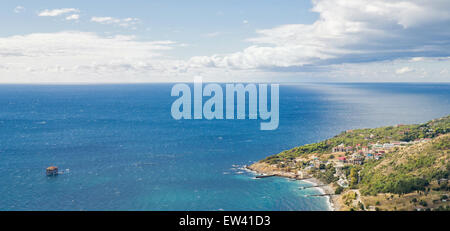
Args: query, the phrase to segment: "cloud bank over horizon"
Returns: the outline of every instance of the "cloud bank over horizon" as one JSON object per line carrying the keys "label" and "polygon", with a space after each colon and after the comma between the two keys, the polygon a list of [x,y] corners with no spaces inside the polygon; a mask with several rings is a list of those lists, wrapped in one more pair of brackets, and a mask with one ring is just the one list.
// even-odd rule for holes
{"label": "cloud bank over horizon", "polygon": [[259,36],[247,40],[255,44],[242,51],[227,55],[204,57],[194,57],[193,60],[208,66],[224,67],[245,69],[249,68],[298,67],[309,65],[322,65],[368,62],[418,57],[450,57],[450,1],[416,1],[366,0],[351,1],[337,0],[315,0],[312,11],[319,13],[320,17],[317,21],[310,25],[302,24],[283,25],[273,28],[258,31]]}
{"label": "cloud bank over horizon", "polygon": [[[312,11],[318,15],[317,20],[309,24],[284,24],[266,29],[255,29],[256,36],[245,39],[242,44],[249,44],[246,48],[232,53],[203,55],[199,56],[192,52],[189,58],[176,57],[176,51],[187,44],[178,39],[160,40],[142,39],[137,31],[135,35],[129,32],[143,26],[144,22],[137,17],[116,17],[91,15],[82,21],[79,8],[58,8],[39,11],[37,15],[44,17],[60,17],[64,20],[102,26],[115,25],[128,31],[110,33],[88,32],[77,30],[65,30],[57,32],[37,32],[20,35],[0,37],[0,82],[28,82],[32,83],[47,82],[84,82],[88,83],[107,82],[155,82],[188,81],[195,75],[201,75],[212,81],[247,81],[257,79],[279,81],[313,80],[326,81],[446,81],[450,81],[449,67],[450,61],[450,2],[443,0],[426,1],[422,0],[404,1],[400,0],[312,0]],[[223,32],[218,30],[210,37],[211,32],[198,35],[210,39],[219,39]],[[239,22],[245,26],[249,26],[246,19]],[[227,46],[223,42],[217,46]]]}

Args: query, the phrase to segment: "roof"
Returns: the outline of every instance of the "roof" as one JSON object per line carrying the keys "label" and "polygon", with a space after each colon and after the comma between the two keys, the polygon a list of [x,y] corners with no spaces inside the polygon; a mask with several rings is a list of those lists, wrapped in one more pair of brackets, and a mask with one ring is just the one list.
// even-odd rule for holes
{"label": "roof", "polygon": [[59,168],[55,166],[51,166],[46,169],[46,170],[53,171],[51,170],[56,170]]}

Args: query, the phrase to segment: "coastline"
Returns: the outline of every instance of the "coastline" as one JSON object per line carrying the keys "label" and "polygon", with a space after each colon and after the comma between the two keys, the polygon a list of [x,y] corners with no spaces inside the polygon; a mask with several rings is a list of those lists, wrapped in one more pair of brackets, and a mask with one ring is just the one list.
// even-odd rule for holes
{"label": "coastline", "polygon": [[[302,181],[312,184],[314,186],[319,185],[323,185],[315,188],[323,195],[326,194],[334,194],[334,190],[331,184],[326,184],[322,182],[318,179],[313,177],[309,177],[305,179],[301,179],[296,175],[291,173],[285,172],[275,169],[267,168],[267,166],[261,166],[262,164],[257,162],[251,165],[244,167],[248,170],[256,174],[269,175]],[[338,201],[339,195],[326,195],[327,199],[328,211],[338,211],[340,208]]]}
{"label": "coastline", "polygon": [[[300,181],[302,181],[313,184],[314,185],[324,185],[316,188],[322,193],[320,194],[334,194],[334,190],[331,184],[326,184],[319,180],[319,179],[312,177],[313,178],[302,180]],[[338,203],[338,195],[328,195],[324,197],[326,197],[328,198],[327,203],[328,203],[329,211],[338,211],[340,207]]]}

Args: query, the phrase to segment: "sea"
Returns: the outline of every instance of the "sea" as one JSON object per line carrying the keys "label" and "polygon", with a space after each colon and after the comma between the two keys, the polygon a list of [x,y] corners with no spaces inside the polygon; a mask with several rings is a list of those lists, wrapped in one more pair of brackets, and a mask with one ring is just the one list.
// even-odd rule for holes
{"label": "sea", "polygon": [[[174,210],[209,210],[330,210],[327,197],[308,196],[322,193],[316,188],[302,190],[298,187],[312,185],[308,182],[275,177],[256,179],[254,173],[245,171],[243,167],[268,156],[304,144],[317,142],[334,136],[348,129],[376,127],[399,124],[421,123],[450,114],[450,83],[290,83],[280,84],[279,95],[279,127],[275,130],[260,130],[260,120],[174,120],[171,115],[171,105],[177,97],[171,97],[172,83],[155,84],[67,85],[0,85],[0,210],[75,210],[153,210],[157,211]],[[46,176],[45,169],[49,166],[58,166],[61,174],[51,177]]]}

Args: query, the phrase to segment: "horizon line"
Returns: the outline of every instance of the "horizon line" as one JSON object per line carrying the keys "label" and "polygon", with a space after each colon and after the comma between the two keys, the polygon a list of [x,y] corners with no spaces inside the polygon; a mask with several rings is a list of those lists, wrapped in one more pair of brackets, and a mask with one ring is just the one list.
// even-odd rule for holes
{"label": "horizon line", "polygon": [[[387,83],[396,84],[400,83],[409,84],[450,84],[450,81],[413,81],[409,82],[401,81],[379,81],[375,82],[367,81],[308,81],[282,81],[278,82],[274,81],[203,81],[203,83],[219,83],[223,84],[234,83],[261,83],[274,84],[328,84],[351,83],[367,83],[371,84],[380,83]],[[194,81],[159,81],[157,82],[10,82],[12,83],[6,82],[4,83],[0,82],[0,85],[137,85],[160,84],[167,84],[190,83],[194,83]]]}

